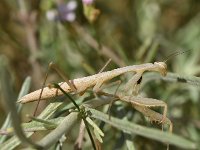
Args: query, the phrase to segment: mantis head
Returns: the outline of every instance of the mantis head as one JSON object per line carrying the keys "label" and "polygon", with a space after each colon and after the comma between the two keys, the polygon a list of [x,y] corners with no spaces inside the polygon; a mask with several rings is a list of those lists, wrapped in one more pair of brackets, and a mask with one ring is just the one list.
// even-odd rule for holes
{"label": "mantis head", "polygon": [[157,67],[157,71],[161,73],[162,76],[166,76],[167,72],[167,66],[165,62],[154,62],[154,63]]}
{"label": "mantis head", "polygon": [[190,52],[192,50],[187,50],[183,51],[179,51],[175,52],[168,56],[166,60],[163,62],[155,62],[154,65],[156,65],[156,71],[160,72],[162,76],[166,76],[167,74],[167,67],[166,62],[170,59],[176,56],[183,54],[187,52]]}

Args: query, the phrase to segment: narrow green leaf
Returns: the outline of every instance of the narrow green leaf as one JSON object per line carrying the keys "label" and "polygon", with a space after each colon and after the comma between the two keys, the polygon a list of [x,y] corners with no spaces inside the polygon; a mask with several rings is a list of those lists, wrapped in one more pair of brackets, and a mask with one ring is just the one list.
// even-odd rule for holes
{"label": "narrow green leaf", "polygon": [[[54,114],[55,111],[60,107],[61,107],[62,103],[60,102],[56,102],[54,103],[50,103],[45,109],[38,117],[38,118],[45,119],[45,120],[51,118]],[[13,149],[18,146],[21,142],[19,140],[16,136],[14,136],[12,137],[6,141],[4,143],[0,144],[0,149],[2,150],[6,150],[10,149],[9,150]],[[26,133],[26,136],[29,137],[35,132],[28,132],[30,133]]]}
{"label": "narrow green leaf", "polygon": [[[30,88],[31,80],[31,78],[29,77],[27,77],[24,82],[21,88],[20,92],[18,96],[18,100],[19,99],[23,96],[27,94]],[[1,130],[5,130],[5,129],[10,127],[11,125],[11,123],[10,112],[7,116],[5,121],[1,128]],[[0,143],[3,143],[5,141],[6,137],[7,136],[0,136]],[[21,104],[19,104],[18,108],[18,112],[19,112],[21,108]]]}
{"label": "narrow green leaf", "polygon": [[103,113],[96,110],[90,108],[86,108],[86,110],[88,110],[92,113],[92,117],[103,121],[129,134],[135,134],[159,141],[164,143],[168,143],[175,146],[186,149],[193,149],[197,148],[194,142],[191,141],[174,134],[167,132],[163,132],[160,130],[149,128],[139,125],[135,124],[135,123],[124,120],[122,120],[112,117],[109,121],[109,116]]}
{"label": "narrow green leaf", "polygon": [[157,79],[161,79],[168,82],[176,82],[183,83],[196,86],[199,87],[200,85],[200,78],[198,77],[193,76],[183,75],[178,74],[169,72],[165,77],[160,75],[161,74],[153,73],[147,73],[144,75],[144,79],[145,79],[143,83],[144,84],[145,84],[150,81],[153,80]]}
{"label": "narrow green leaf", "polygon": [[61,138],[63,134],[67,134],[75,123],[78,121],[78,114],[74,112],[75,113],[72,113],[65,117],[62,122],[58,125],[56,129],[55,129],[47,135],[40,141],[37,144],[43,147],[45,148],[43,149],[48,149],[51,145],[55,143]]}

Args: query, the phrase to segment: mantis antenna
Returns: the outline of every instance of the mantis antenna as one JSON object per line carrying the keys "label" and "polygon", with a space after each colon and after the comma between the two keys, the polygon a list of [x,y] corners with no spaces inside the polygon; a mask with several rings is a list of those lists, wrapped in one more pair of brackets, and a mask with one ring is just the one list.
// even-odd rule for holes
{"label": "mantis antenna", "polygon": [[187,50],[181,51],[178,51],[173,53],[169,55],[165,61],[164,60],[165,63],[170,59],[177,56],[178,55],[184,54],[185,53],[191,51],[191,49]]}

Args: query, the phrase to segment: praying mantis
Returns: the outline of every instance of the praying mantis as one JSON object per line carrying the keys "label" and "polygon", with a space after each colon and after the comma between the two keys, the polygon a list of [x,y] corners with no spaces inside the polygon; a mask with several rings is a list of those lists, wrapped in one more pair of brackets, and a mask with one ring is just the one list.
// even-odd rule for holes
{"label": "praying mantis", "polygon": [[[97,93],[101,91],[101,86],[106,82],[116,77],[126,73],[131,72],[135,73],[133,77],[125,84],[124,92],[116,95],[115,96],[121,100],[132,104],[133,107],[144,115],[150,118],[150,121],[157,121],[163,124],[167,124],[166,123],[170,125],[170,132],[172,132],[172,124],[170,120],[166,117],[167,113],[167,104],[164,102],[160,100],[149,98],[144,98],[136,96],[128,96],[124,94],[123,94],[126,90],[130,88],[130,86],[134,87],[132,90],[133,93],[138,93],[138,88],[135,88],[140,84],[142,77],[143,73],[147,71],[151,71],[160,73],[162,76],[166,76],[167,72],[167,66],[165,62],[156,62],[152,63],[147,63],[145,64],[128,66],[120,68],[115,69],[110,71],[102,72],[89,76],[75,79],[64,82],[59,83],[58,85],[67,93],[72,93],[74,92],[79,94],[83,94],[87,89],[92,88],[95,93]],[[26,103],[34,101],[37,101],[38,99],[45,100],[61,95],[63,95],[63,92],[55,88],[52,88],[47,87],[40,89],[26,95],[19,100],[17,101],[20,103]],[[149,107],[162,107],[163,109],[163,114],[158,113],[148,108]]]}

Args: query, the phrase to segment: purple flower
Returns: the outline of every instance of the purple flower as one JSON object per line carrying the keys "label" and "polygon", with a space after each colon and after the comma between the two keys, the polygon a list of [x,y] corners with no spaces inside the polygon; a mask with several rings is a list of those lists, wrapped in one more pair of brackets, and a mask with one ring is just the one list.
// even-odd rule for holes
{"label": "purple flower", "polygon": [[70,1],[66,4],[62,4],[58,6],[58,9],[59,19],[63,21],[67,21],[71,22],[75,20],[76,16],[75,12],[74,12],[77,7],[77,2],[75,1]]}
{"label": "purple flower", "polygon": [[83,4],[89,5],[93,3],[95,1],[93,0],[82,0]]}
{"label": "purple flower", "polygon": [[75,12],[74,12],[77,7],[77,2],[72,0],[70,1],[66,4],[65,3],[63,4],[58,5],[57,9],[57,13],[55,10],[49,10],[46,15],[49,21],[50,20],[56,20],[65,21],[72,22],[76,19],[76,15]]}

